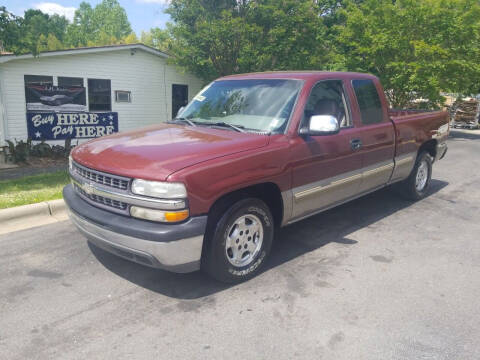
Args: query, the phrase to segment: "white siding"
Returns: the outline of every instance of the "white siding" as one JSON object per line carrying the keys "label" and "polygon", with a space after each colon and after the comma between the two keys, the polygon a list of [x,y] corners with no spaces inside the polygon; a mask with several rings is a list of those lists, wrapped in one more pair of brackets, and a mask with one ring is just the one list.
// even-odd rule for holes
{"label": "white siding", "polygon": [[[2,68],[0,68],[0,147],[5,146],[5,142],[6,136],[5,132],[4,119],[4,113],[5,109],[3,105],[3,98],[2,87],[3,77]],[[0,154],[1,157],[3,155],[1,154]]]}
{"label": "white siding", "polygon": [[[137,49],[132,56],[130,50],[118,50],[99,53],[64,55],[18,60],[14,60],[0,65],[1,90],[3,94],[5,112],[6,134],[6,139],[19,139],[27,139],[25,94],[24,89],[24,75],[49,75],[54,77],[54,84],[57,84],[57,76],[82,77],[87,88],[87,78],[106,79],[111,79],[112,101],[112,111],[118,112],[119,122],[119,130],[122,131],[153,124],[171,119],[172,104],[171,97],[171,87],[173,83],[188,85],[189,100],[202,88],[202,81],[194,76],[179,72],[174,66],[166,65],[166,59]],[[115,103],[115,90],[124,90],[131,91],[131,103]]]}

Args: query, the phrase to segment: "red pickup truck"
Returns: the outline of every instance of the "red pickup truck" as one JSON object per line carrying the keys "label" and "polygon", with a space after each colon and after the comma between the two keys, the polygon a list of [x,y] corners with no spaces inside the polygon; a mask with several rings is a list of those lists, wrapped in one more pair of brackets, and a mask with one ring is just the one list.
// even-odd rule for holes
{"label": "red pickup truck", "polygon": [[280,228],[396,182],[408,198],[416,200],[423,198],[428,190],[434,162],[446,154],[449,128],[447,112],[390,111],[379,80],[368,74],[331,72],[271,72],[222,77],[208,85],[171,121],[135,131],[123,132],[90,141],[74,149],[69,164],[71,183],[64,188],[64,198],[70,210],[72,221],[89,240],[98,246],[121,257],[146,265],[178,272],[187,272],[201,269],[220,281],[235,282],[247,279],[258,273],[269,254],[275,233]]}

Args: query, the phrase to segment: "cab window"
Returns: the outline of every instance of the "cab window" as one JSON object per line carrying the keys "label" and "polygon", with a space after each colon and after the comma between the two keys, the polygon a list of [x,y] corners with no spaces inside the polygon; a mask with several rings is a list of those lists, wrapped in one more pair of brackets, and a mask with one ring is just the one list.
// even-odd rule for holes
{"label": "cab window", "polygon": [[353,80],[352,83],[360,110],[362,124],[373,124],[382,122],[383,118],[383,113],[380,99],[377,90],[373,81],[368,79],[366,80]]}
{"label": "cab window", "polygon": [[344,93],[342,81],[338,80],[328,80],[319,82],[313,87],[306,105],[304,115],[304,121],[307,121],[311,116],[318,115],[332,115],[337,119],[341,128],[348,127],[352,125],[349,114],[345,93]]}

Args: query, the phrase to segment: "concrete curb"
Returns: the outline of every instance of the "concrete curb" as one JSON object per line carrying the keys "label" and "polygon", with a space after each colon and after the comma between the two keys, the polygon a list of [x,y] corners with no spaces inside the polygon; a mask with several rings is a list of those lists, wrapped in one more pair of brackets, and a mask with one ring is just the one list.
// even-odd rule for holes
{"label": "concrete curb", "polygon": [[58,200],[55,200],[21,206],[0,210],[0,235],[15,231],[26,229],[47,224],[63,221],[68,219],[67,208],[62,198]]}
{"label": "concrete curb", "polygon": [[68,219],[68,214],[66,205],[63,199],[57,199],[59,200],[48,201],[47,203],[49,207],[51,216],[53,217],[59,221],[63,221]]}

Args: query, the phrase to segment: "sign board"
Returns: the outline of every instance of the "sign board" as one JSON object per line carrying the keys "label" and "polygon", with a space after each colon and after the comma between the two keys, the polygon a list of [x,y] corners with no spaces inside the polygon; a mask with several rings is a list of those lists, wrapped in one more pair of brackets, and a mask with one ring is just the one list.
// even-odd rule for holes
{"label": "sign board", "polygon": [[25,87],[26,102],[27,112],[32,111],[36,112],[41,111],[62,111],[66,112],[87,111],[86,102],[86,94],[85,87],[78,86],[76,87],[63,87],[48,85],[27,84]]}
{"label": "sign board", "polygon": [[118,131],[118,112],[97,113],[85,112],[63,112],[59,113],[55,112],[33,112],[29,111],[27,114],[27,121],[28,137],[34,140],[58,140],[70,138],[93,138],[111,134]]}

